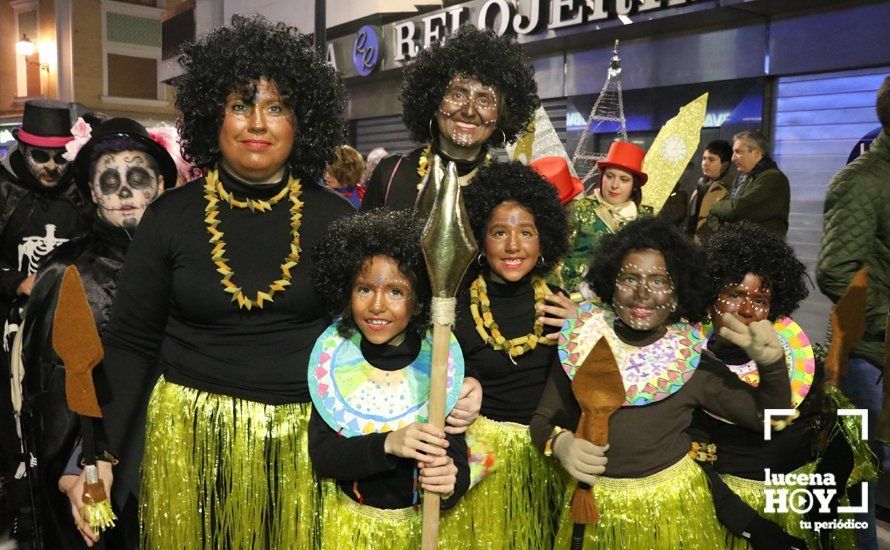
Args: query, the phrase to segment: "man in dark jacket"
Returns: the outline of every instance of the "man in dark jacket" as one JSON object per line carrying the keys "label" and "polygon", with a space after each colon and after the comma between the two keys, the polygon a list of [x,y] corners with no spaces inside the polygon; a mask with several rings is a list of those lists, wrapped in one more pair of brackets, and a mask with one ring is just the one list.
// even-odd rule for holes
{"label": "man in dark jacket", "polygon": [[[876,451],[883,454],[884,471],[890,471],[890,428],[885,422],[874,431],[883,406],[888,406],[887,392],[890,367],[885,362],[886,329],[890,299],[890,76],[878,91],[877,112],[883,129],[868,150],[835,175],[829,185],[824,207],[824,230],[816,273],[818,286],[822,292],[834,302],[840,298],[859,269],[869,267],[865,334],[852,348],[847,365],[847,375],[840,380],[844,391],[858,407],[869,409],[870,432],[886,445],[873,445]],[[870,516],[868,533],[857,531],[857,536],[866,535],[869,540],[859,540],[861,548],[877,548],[874,510],[876,483],[870,485]]]}
{"label": "man in dark jacket", "polygon": [[[86,215],[90,209],[71,183],[70,163],[63,155],[66,151],[65,146],[74,139],[71,130],[77,114],[77,106],[56,101],[35,100],[25,103],[22,127],[12,132],[18,143],[5,160],[9,168],[0,173],[0,323],[3,327],[3,352],[0,356],[0,369],[7,375],[2,379],[9,380],[7,355],[12,338],[18,329],[20,308],[30,295],[38,266],[43,258],[59,245],[85,232],[89,226]],[[33,460],[21,452],[10,399],[10,383],[4,382],[0,387],[0,473],[6,479],[6,496],[3,502],[4,515],[12,514],[14,534],[21,533],[34,523],[28,518],[31,501],[26,465]]]}
{"label": "man in dark jacket", "polygon": [[689,198],[687,235],[694,236],[696,242],[703,244],[711,235],[711,231],[707,224],[707,219],[712,206],[728,195],[736,174],[731,162],[732,156],[732,146],[728,141],[720,139],[709,142],[705,147],[701,163],[702,175]]}
{"label": "man in dark jacket", "polygon": [[742,220],[746,220],[758,224],[784,238],[788,229],[788,219],[790,207],[790,187],[788,179],[779,169],[769,155],[768,143],[764,135],[756,131],[746,131],[734,135],[732,160],[740,175],[727,196],[713,205],[708,214],[707,225],[714,234],[722,225]]}

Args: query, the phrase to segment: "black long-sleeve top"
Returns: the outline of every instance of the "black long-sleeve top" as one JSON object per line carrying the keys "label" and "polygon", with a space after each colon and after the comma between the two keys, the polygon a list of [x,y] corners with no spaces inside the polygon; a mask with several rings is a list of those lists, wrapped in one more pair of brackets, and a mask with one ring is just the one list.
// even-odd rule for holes
{"label": "black long-sleeve top", "polygon": [[[790,472],[814,459],[812,443],[817,431],[817,416],[810,411],[812,391],[798,408],[802,415],[782,431],[773,431],[771,441],[764,441],[762,427],[754,431],[716,419],[701,410],[696,410],[689,432],[693,439],[717,444],[717,460],[714,465],[718,472],[751,479],[763,479],[765,467],[774,472]],[[721,340],[711,340],[707,346],[722,363],[735,365],[745,363],[750,360],[744,350]]]}
{"label": "black long-sleeve top", "polygon": [[[751,430],[762,430],[763,408],[789,408],[791,401],[790,386],[783,358],[773,364],[759,366],[761,378],[759,387],[755,388],[742,381],[708,350],[703,350],[699,365],[691,377],[677,393],[649,405],[622,407],[611,415],[609,422],[607,464],[604,475],[611,477],[628,478],[644,477],[658,472],[677,462],[690,450],[691,442],[687,431],[695,408],[706,408]],[[576,430],[580,416],[580,408],[572,392],[570,380],[560,365],[552,372],[539,405],[533,416],[530,426],[534,442],[542,451],[555,426]],[[639,333],[616,321],[615,330],[622,341],[638,346],[648,345],[662,336],[660,332]]]}
{"label": "black long-sleeve top", "polygon": [[[457,320],[454,331],[464,356],[466,376],[476,378],[481,384],[483,391],[481,414],[491,420],[513,422],[528,425],[545,387],[550,371],[560,363],[555,345],[538,345],[535,349],[515,358],[516,364],[510,361],[505,350],[495,350],[481,338],[475,327],[475,323],[471,313],[469,292],[464,292],[458,301]],[[485,279],[493,317],[504,337],[510,339],[531,333],[536,318],[534,290],[529,278],[515,283],[497,283],[486,275]],[[559,330],[545,325],[544,335]],[[549,287],[552,293],[560,292],[557,287]]]}
{"label": "black long-sleeve top", "polygon": [[[422,182],[422,177],[418,172],[419,162],[426,146],[422,146],[406,154],[397,154],[391,155],[381,160],[369,177],[365,193],[360,208],[361,212],[384,206],[392,210],[411,209],[414,205],[418,191],[417,186]],[[458,175],[463,176],[475,169],[486,159],[487,149],[483,147],[476,159],[469,161],[451,158],[436,150],[432,151],[441,157],[444,162],[452,161],[456,163]]]}
{"label": "black long-sleeve top", "polygon": [[[240,309],[220,283],[221,276],[213,263],[205,217],[204,179],[197,180],[163,195],[148,208],[128,252],[113,305],[111,321],[103,341],[111,394],[103,406],[110,443],[115,450],[126,440],[132,421],[144,412],[145,398],[160,373],[170,382],[201,390],[269,404],[309,402],[306,367],[313,344],[330,321],[310,281],[311,251],[333,220],[355,212],[348,202],[335,193],[303,177],[302,184],[302,222],[299,228],[301,252],[298,265],[291,270],[291,285],[260,309]],[[234,281],[251,298],[281,276],[280,265],[291,249],[290,201],[284,198],[264,214],[219,203],[218,216]],[[278,184],[251,187],[220,170],[220,182],[238,198],[269,198],[287,185],[287,175]]]}
{"label": "black long-sleeve top", "polygon": [[[328,425],[317,411],[313,409],[309,427],[309,447],[310,457],[318,474],[323,477],[334,478],[343,493],[355,501],[360,501],[354,490],[360,492],[362,504],[384,509],[399,509],[414,505],[414,474],[416,461],[388,454],[383,450],[387,433],[376,433],[353,437],[343,437]],[[421,346],[420,338],[410,332],[404,342],[398,346],[375,345],[362,338],[361,343],[362,354],[373,366],[381,370],[394,371],[407,367],[417,356]],[[469,488],[469,468],[466,442],[463,435],[449,435],[445,436],[449,443],[447,454],[453,461],[458,470],[454,494],[441,502],[441,509],[453,507]]]}

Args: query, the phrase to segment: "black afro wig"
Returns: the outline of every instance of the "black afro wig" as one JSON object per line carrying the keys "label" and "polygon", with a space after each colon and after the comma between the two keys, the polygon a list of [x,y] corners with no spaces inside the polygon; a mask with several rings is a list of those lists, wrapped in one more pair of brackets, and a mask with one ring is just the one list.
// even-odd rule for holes
{"label": "black afro wig", "polygon": [[354,281],[359,274],[365,261],[377,256],[386,256],[395,260],[401,272],[411,281],[418,309],[411,323],[421,334],[426,328],[431,298],[431,290],[420,243],[423,222],[407,213],[377,209],[372,211],[338,219],[331,224],[326,235],[313,250],[312,280],[317,293],[324,298],[329,315],[340,318],[338,326],[339,333],[348,338],[356,327],[351,312],[351,299]]}
{"label": "black afro wig", "polygon": [[769,320],[790,315],[808,295],[806,268],[796,257],[793,250],[783,239],[755,224],[743,221],[725,226],[709,240],[704,248],[709,268],[711,296],[710,303],[716,302],[718,295],[725,286],[739,284],[747,273],[752,273],[762,278],[771,290]]}
{"label": "black afro wig", "polygon": [[674,285],[679,308],[667,319],[672,323],[683,319],[693,323],[703,320],[709,303],[709,282],[705,267],[705,257],[701,250],[675,228],[659,218],[643,217],[627,224],[615,234],[605,236],[599,241],[594,259],[586,278],[591,287],[604,303],[611,305],[617,277],[626,255],[633,251],[651,249],[661,252]]}
{"label": "black afro wig", "polygon": [[[568,252],[568,222],[566,212],[559,200],[557,190],[534,170],[518,162],[493,163],[480,169],[470,185],[463,189],[463,198],[473,232],[481,251],[484,247],[488,223],[495,208],[503,202],[515,202],[533,214],[539,235],[542,263],[536,264],[533,273],[543,275],[550,271]],[[470,282],[478,272],[479,265],[474,261],[465,280]]]}
{"label": "black afro wig", "polygon": [[[532,65],[515,40],[507,35],[499,37],[489,29],[479,30],[470,24],[462,27],[443,44],[436,43],[419,53],[415,61],[405,69],[400,97],[403,108],[403,120],[414,140],[422,143],[430,140],[430,124],[452,79],[457,75],[473,78],[488,86],[494,86],[499,90],[502,97],[498,115],[498,127],[503,131],[507,141],[513,141],[519,133],[527,127],[540,103]],[[495,131],[489,139],[489,145],[504,146],[502,132]],[[437,137],[439,132],[432,132]]]}
{"label": "black afro wig", "polygon": [[332,160],[335,148],[346,141],[345,126],[342,118],[344,90],[339,74],[315,53],[311,41],[297,30],[282,23],[273,24],[260,16],[246,17],[234,15],[231,27],[219,27],[183,47],[180,62],[186,72],[175,80],[176,106],[182,115],[178,123],[185,158],[200,168],[211,168],[219,158],[218,130],[222,124],[227,97],[232,93],[239,93],[248,104],[252,104],[257,82],[263,77],[275,84],[285,104],[292,109],[296,117],[296,130],[288,163],[297,176],[314,178],[321,177],[326,163]]}

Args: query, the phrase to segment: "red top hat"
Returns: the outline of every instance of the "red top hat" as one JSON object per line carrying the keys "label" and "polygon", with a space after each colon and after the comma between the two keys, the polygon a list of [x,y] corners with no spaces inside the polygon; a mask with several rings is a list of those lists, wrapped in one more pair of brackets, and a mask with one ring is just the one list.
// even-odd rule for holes
{"label": "red top hat", "polygon": [[583,191],[583,186],[580,178],[571,175],[567,161],[564,157],[554,156],[542,157],[529,163],[529,167],[533,169],[550,183],[556,187],[559,195],[560,201],[563,205],[567,204],[570,200]]}
{"label": "red top hat", "polygon": [[606,158],[596,164],[603,174],[605,168],[613,167],[624,170],[632,174],[638,178],[640,186],[644,185],[649,177],[642,170],[642,164],[646,154],[643,149],[629,142],[617,141],[612,143]]}

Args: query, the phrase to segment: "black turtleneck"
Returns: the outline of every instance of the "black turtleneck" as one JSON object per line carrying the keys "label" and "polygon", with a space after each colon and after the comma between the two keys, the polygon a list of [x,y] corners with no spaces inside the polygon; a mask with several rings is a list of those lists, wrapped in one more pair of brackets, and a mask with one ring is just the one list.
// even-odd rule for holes
{"label": "black turtleneck", "polygon": [[[406,154],[397,154],[391,155],[381,160],[368,179],[367,188],[360,209],[364,211],[383,206],[393,210],[411,209],[414,204],[422,177],[418,173],[419,161],[427,145],[424,145]],[[483,147],[476,159],[468,160],[453,159],[439,151],[433,151],[445,161],[455,161],[459,176],[466,175],[479,166],[485,158],[487,153],[487,148]]]}
{"label": "black turtleneck", "polygon": [[[133,418],[144,412],[143,400],[161,373],[171,382],[196,389],[269,404],[309,402],[305,368],[314,342],[330,321],[310,281],[311,250],[325,234],[330,223],[355,211],[345,199],[315,182],[302,179],[302,222],[299,229],[301,253],[297,267],[291,270],[291,285],[261,309],[241,310],[224,290],[212,259],[205,217],[204,179],[164,193],[147,209],[130,248],[122,274],[105,343],[105,362],[111,386],[104,408],[111,445],[118,446],[124,442]],[[290,200],[281,200],[268,212],[260,213],[219,203],[219,230],[224,233],[227,257],[234,274],[233,280],[251,298],[281,276],[280,266],[290,248]],[[268,198],[287,185],[287,178],[271,186],[253,186],[239,181],[221,170],[220,181],[235,197]]]}
{"label": "black turtleneck", "polygon": [[[790,387],[783,359],[769,365],[760,366],[761,382],[757,389],[743,382],[709,351],[704,350],[698,368],[680,390],[668,397],[648,405],[622,407],[610,416],[606,476],[626,478],[644,477],[658,472],[674,464],[688,452],[691,446],[690,436],[686,432],[696,408],[706,408],[751,430],[762,430],[762,412],[764,408],[787,408],[790,402]],[[530,423],[533,441],[542,451],[555,426],[572,430],[576,429],[581,412],[572,390],[571,381],[559,364],[552,371],[539,404]],[[637,331],[616,323],[615,331],[625,343],[640,347],[660,338],[661,331]]]}
{"label": "black turtleneck", "polygon": [[[695,441],[717,444],[717,460],[714,466],[718,472],[762,481],[765,467],[776,473],[789,473],[813,459],[812,443],[816,432],[816,416],[808,410],[814,401],[809,394],[800,406],[801,416],[785,429],[774,433],[770,441],[764,441],[762,431],[756,432],[718,420],[700,410],[696,412],[688,432]],[[723,340],[712,338],[708,343],[708,349],[725,364],[740,365],[750,360],[744,350]]]}
{"label": "black turtleneck", "polygon": [[[388,454],[383,450],[387,433],[375,433],[351,438],[341,437],[313,408],[309,428],[309,450],[311,459],[318,474],[323,477],[334,478],[343,493],[353,500],[378,508],[391,509],[407,508],[413,505],[414,489],[415,461]],[[375,345],[362,338],[360,346],[363,355],[370,364],[379,369],[389,371],[401,370],[415,360],[420,350],[420,338],[412,331],[408,331],[405,341],[397,346],[387,344]],[[446,435],[449,445],[447,452],[459,470],[454,495],[442,502],[443,510],[452,507],[469,488],[469,469],[466,443],[463,435]],[[361,499],[354,493],[357,489]]]}
{"label": "black turtleneck", "polygon": [[[505,351],[495,350],[483,340],[476,330],[470,307],[469,292],[464,292],[458,301],[457,320],[454,330],[464,355],[467,376],[476,378],[482,384],[483,396],[481,414],[492,420],[528,424],[540,398],[550,372],[554,366],[559,364],[556,346],[539,345],[535,349],[515,358],[516,364],[510,361]],[[509,339],[523,336],[532,332],[536,316],[534,291],[529,278],[515,283],[495,282],[487,275],[485,280],[493,317],[504,337]],[[544,325],[544,335],[557,329]],[[551,292],[555,293],[560,290],[551,286]]]}

